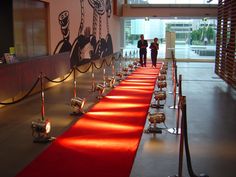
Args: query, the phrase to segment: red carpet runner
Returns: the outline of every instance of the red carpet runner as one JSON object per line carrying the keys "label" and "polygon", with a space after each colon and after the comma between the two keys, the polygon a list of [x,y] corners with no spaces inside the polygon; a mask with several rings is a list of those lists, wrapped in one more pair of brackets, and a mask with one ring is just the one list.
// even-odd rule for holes
{"label": "red carpet runner", "polygon": [[88,112],[81,117],[71,128],[53,142],[49,147],[21,172],[16,177],[129,177],[133,163],[143,130],[145,124],[146,118],[159,69],[154,69],[150,67],[145,68],[139,68],[124,80]]}

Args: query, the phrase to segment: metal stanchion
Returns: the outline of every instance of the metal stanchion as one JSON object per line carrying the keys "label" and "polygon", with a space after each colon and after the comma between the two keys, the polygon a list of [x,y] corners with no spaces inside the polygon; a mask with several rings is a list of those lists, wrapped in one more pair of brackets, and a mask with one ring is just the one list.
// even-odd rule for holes
{"label": "metal stanchion", "polygon": [[[178,83],[177,78],[177,68],[176,61],[174,57],[174,54],[171,55],[173,55],[172,58],[172,85],[174,85],[174,83]],[[169,94],[173,94],[174,91],[170,91]],[[175,92],[177,92],[176,90]]]}
{"label": "metal stanchion", "polygon": [[186,100],[186,96],[181,96],[180,99],[180,105],[182,113],[181,126],[181,133],[179,151],[179,162],[178,171],[178,175],[170,176],[168,177],[182,177],[183,159],[183,148],[185,147],[186,158],[187,162],[187,166],[188,172],[190,177],[209,177],[209,176],[203,173],[199,175],[196,175],[193,170],[191,162],[191,158],[189,148],[188,141],[187,124],[187,111]]}
{"label": "metal stanchion", "polygon": [[91,72],[92,80],[92,89],[91,87],[92,92],[95,92],[96,89],[95,82],[94,67],[93,62],[92,64],[92,74]]}
{"label": "metal stanchion", "polygon": [[[175,134],[178,134],[176,135],[180,134],[181,129],[180,131],[179,128],[179,124],[180,114],[180,110],[179,105],[180,107],[180,100],[178,103],[178,106],[179,104],[177,112],[176,125],[176,129]],[[179,97],[183,96],[182,95],[182,75],[179,75],[179,88],[178,86],[179,90]]]}
{"label": "metal stanchion", "polygon": [[105,66],[104,64],[103,73],[103,84],[105,88],[106,86],[106,71]]}
{"label": "metal stanchion", "polygon": [[49,134],[51,130],[51,124],[49,120],[45,120],[45,116],[44,93],[43,79],[43,75],[41,72],[40,76],[40,80],[41,94],[41,119],[39,119],[36,121],[34,121],[31,123],[32,135],[34,138],[33,142],[36,143],[47,143],[55,139],[54,137],[50,137]]}
{"label": "metal stanchion", "polygon": [[44,94],[43,79],[42,72],[40,75],[40,80],[41,94],[41,120],[44,121],[45,119],[45,112],[44,101],[45,103]]}
{"label": "metal stanchion", "polygon": [[84,113],[83,108],[85,104],[86,100],[87,99],[83,98],[77,97],[77,89],[76,74],[76,66],[74,66],[73,81],[74,85],[73,94],[73,98],[71,98],[71,102],[70,104],[72,108],[72,115],[78,115],[82,113],[82,114]]}
{"label": "metal stanchion", "polygon": [[172,128],[168,129],[168,131],[169,133],[179,135],[181,132],[181,128],[179,128],[180,111],[180,98],[182,95],[182,75],[179,75],[179,85],[178,89],[179,87],[179,93],[178,91],[179,95],[179,98],[177,110],[176,121],[176,128]]}
{"label": "metal stanchion", "polygon": [[75,99],[76,95],[76,83],[77,85],[76,80],[76,71],[75,67],[77,66],[74,66],[73,78],[74,88],[73,96]]}
{"label": "metal stanchion", "polygon": [[115,77],[115,62],[112,61],[112,77],[116,78]]}
{"label": "metal stanchion", "polygon": [[176,73],[177,75],[177,65],[176,64],[174,65],[175,71],[174,78],[173,83],[174,81],[173,90],[173,106],[169,106],[170,109],[177,109],[178,108],[178,104],[177,106],[176,103],[177,95],[175,95],[179,92],[176,91],[177,84],[177,80],[176,77],[177,79]]}
{"label": "metal stanchion", "polygon": [[[182,177],[183,161],[183,156],[184,140],[184,136],[183,129],[184,131],[183,126],[184,124],[182,123],[184,123],[182,119],[180,120],[182,120],[181,123],[181,132],[180,137],[179,150],[179,154],[178,169],[178,175],[168,176],[169,177]],[[183,99],[184,99],[181,95],[180,100],[180,107],[182,107]]]}

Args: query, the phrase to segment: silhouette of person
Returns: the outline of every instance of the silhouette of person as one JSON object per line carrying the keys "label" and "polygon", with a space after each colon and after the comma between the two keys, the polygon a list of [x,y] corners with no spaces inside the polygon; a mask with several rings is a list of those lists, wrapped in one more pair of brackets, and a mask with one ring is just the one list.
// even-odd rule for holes
{"label": "silhouette of person", "polygon": [[147,50],[148,44],[147,40],[144,40],[144,35],[142,35],[144,34],[140,35],[140,40],[138,42],[137,47],[139,48],[140,62],[140,63],[142,67],[145,66],[146,68],[146,64]]}
{"label": "silhouette of person", "polygon": [[157,57],[159,48],[158,39],[159,38],[154,38],[154,42],[152,42],[149,48],[151,49],[151,53],[152,67],[156,67]]}

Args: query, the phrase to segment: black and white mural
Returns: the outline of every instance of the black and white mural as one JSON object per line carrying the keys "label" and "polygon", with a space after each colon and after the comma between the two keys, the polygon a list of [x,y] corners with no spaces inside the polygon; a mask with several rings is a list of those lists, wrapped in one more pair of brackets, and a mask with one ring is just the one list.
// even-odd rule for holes
{"label": "black and white mural", "polygon": [[61,28],[61,32],[63,36],[63,39],[59,41],[53,53],[55,54],[57,53],[61,53],[69,51],[71,51],[72,46],[70,42],[70,38],[69,23],[69,13],[68,11],[64,11],[60,13],[58,17],[58,20]]}
{"label": "black and white mural", "polygon": [[[77,19],[80,19],[80,24],[78,28],[78,36],[74,40],[71,45],[69,40],[70,36],[69,23],[69,12],[66,10],[60,13],[58,17],[61,28],[61,32],[64,38],[59,42],[54,51],[54,53],[61,53],[66,51],[70,51],[70,58],[71,68],[75,65],[80,65],[86,63],[91,60],[101,58],[113,54],[113,46],[112,39],[111,35],[109,31],[109,19],[111,16],[111,0],[80,0],[80,17]],[[85,9],[85,2],[89,7],[89,12],[86,13],[92,13],[92,20],[87,21]],[[106,34],[104,37],[104,29]],[[70,25],[73,26],[73,24]],[[87,26],[84,25],[87,24]]]}

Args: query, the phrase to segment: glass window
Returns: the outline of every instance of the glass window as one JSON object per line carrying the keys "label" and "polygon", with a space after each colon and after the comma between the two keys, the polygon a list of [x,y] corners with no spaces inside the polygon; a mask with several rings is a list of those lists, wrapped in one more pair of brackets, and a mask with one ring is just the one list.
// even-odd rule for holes
{"label": "glass window", "polygon": [[157,0],[159,1],[155,0],[128,0],[128,4],[218,4],[218,0]]}
{"label": "glass window", "polygon": [[[145,39],[148,40],[149,45],[155,37],[159,37],[159,49],[158,58],[166,58],[166,52],[168,52],[168,46],[166,38],[166,32],[170,32],[174,33],[175,37],[174,45],[175,53],[175,57],[178,59],[215,59],[216,38],[216,34],[217,20],[213,19],[204,18],[202,19],[145,19],[124,19],[124,43],[122,47],[123,49],[123,55],[134,55],[138,56],[137,42],[139,39],[140,34],[144,34]],[[150,57],[150,52],[148,49],[148,57]]]}

